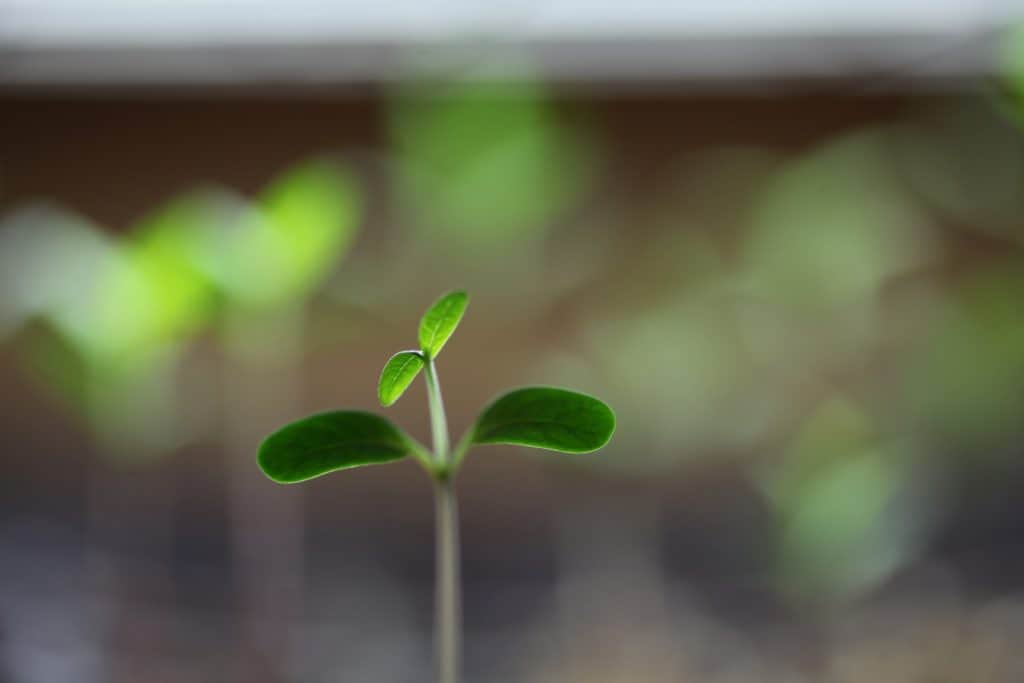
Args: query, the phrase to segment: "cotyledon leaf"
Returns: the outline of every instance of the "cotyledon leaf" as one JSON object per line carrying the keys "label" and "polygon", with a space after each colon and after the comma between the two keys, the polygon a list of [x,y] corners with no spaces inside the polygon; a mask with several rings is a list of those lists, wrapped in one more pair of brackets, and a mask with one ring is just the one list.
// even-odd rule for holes
{"label": "cotyledon leaf", "polygon": [[563,389],[546,387],[531,387],[512,391],[498,398],[486,408],[478,419],[472,434],[472,444],[513,444],[571,453],[584,453],[599,449],[609,441],[615,429],[615,416],[611,409],[601,401],[588,395]]}
{"label": "cotyledon leaf", "polygon": [[401,351],[390,358],[383,369],[379,379],[378,388],[378,396],[382,406],[390,406],[398,400],[415,378],[424,366],[423,356],[417,351]]}
{"label": "cotyledon leaf", "polygon": [[436,357],[458,325],[468,305],[468,295],[463,291],[452,291],[439,298],[426,312],[421,321],[419,329],[419,342],[423,353],[429,358]]}
{"label": "cotyledon leaf", "polygon": [[313,415],[287,425],[270,435],[261,445],[258,454],[258,464],[267,477],[279,483],[294,483],[311,479],[336,470],[388,462],[401,459],[413,450],[407,436],[386,419],[375,414],[357,411],[336,411]]}

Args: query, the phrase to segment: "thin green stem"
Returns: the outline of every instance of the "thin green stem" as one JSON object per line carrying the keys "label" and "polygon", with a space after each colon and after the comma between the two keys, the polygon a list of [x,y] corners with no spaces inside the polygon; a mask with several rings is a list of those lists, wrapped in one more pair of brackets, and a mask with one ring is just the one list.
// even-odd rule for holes
{"label": "thin green stem", "polygon": [[466,455],[472,443],[475,428],[475,424],[466,431],[457,443],[451,454],[451,470],[457,471],[462,461]]}
{"label": "thin green stem", "polygon": [[430,414],[434,450],[434,454],[439,464],[447,464],[449,460],[449,440],[448,427],[439,383],[433,358],[428,358],[424,368],[428,392],[428,406]]}
{"label": "thin green stem", "polygon": [[455,473],[449,448],[449,433],[440,388],[433,359],[428,357],[425,368],[434,450],[434,469],[436,510],[435,553],[435,605],[436,623],[435,627],[437,683],[459,683],[461,676],[461,643],[462,637],[459,523],[454,481]]}
{"label": "thin green stem", "polygon": [[461,676],[461,646],[462,632],[459,528],[457,502],[453,478],[440,478],[435,483],[436,517],[436,624],[435,628],[437,683],[459,683]]}

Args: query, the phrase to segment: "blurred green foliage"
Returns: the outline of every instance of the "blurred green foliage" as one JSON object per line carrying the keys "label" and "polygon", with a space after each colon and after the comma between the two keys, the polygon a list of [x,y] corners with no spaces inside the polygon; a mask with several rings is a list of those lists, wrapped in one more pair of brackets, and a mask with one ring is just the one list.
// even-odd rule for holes
{"label": "blurred green foliage", "polygon": [[923,343],[921,352],[910,366],[910,388],[906,395],[907,403],[920,428],[943,449],[963,449],[972,453],[990,453],[994,447],[1020,436],[1024,422],[1024,265],[1016,258],[1007,263],[968,274],[947,300],[944,311]]}
{"label": "blurred green foliage", "polygon": [[619,396],[623,438],[646,446],[627,463],[611,463],[645,470],[655,463],[651,459],[660,456],[665,464],[675,463],[687,454],[693,458],[712,444],[721,444],[741,435],[732,405],[740,399],[752,369],[726,311],[727,301],[706,292],[694,292],[673,303],[614,318],[595,325],[587,335],[594,340],[592,356],[610,390]]}
{"label": "blurred green foliage", "polygon": [[[888,333],[880,306],[883,289],[895,280],[927,270],[943,252],[927,218],[899,180],[888,159],[888,131],[871,129],[844,135],[785,163],[766,152],[731,150],[729,156],[704,158],[690,175],[699,178],[700,197],[675,197],[667,207],[697,207],[695,215],[650,216],[655,223],[669,226],[633,257],[636,276],[626,286],[610,290],[599,319],[588,331],[592,363],[605,384],[594,391],[620,393],[624,439],[641,443],[664,464],[713,452],[743,450],[786,429],[798,409],[795,393],[870,357]],[[738,160],[745,181],[732,188],[711,179],[721,176],[723,159]],[[639,469],[655,464],[642,456],[634,461]]]}
{"label": "blurred green foliage", "polygon": [[177,230],[189,221],[202,219],[203,212],[189,199],[173,201],[140,221],[123,241],[111,245],[116,255],[97,276],[98,280],[94,295],[75,322],[77,332],[88,354],[114,358],[137,354],[146,355],[154,348],[183,341],[201,329],[213,313],[212,288],[192,262]]}
{"label": "blurred green foliage", "polygon": [[491,257],[504,246],[537,244],[556,220],[565,216],[592,182],[597,171],[593,142],[585,127],[569,125],[553,104],[546,88],[524,68],[523,74],[497,77],[479,73],[457,78],[435,79],[429,77],[412,79],[395,92],[389,119],[394,148],[399,198],[407,217],[420,231],[425,243],[474,257]]}
{"label": "blurred green foliage", "polygon": [[1024,207],[1024,201],[1020,189],[1024,183],[1024,138],[1017,127],[990,102],[976,98],[955,98],[918,112],[901,123],[891,137],[890,157],[892,167],[906,183],[923,209],[970,230],[1020,242],[1024,234],[1020,220]]}
{"label": "blurred green foliage", "polygon": [[351,247],[358,228],[362,210],[361,195],[354,175],[340,163],[327,159],[314,159],[294,166],[275,178],[253,203],[223,190],[203,190],[184,200],[186,210],[179,212],[171,234],[191,263],[219,293],[223,304],[237,309],[271,309],[300,303],[320,286]]}
{"label": "blurred green foliage", "polygon": [[[146,461],[180,439],[185,430],[175,420],[174,371],[177,344],[203,323],[209,295],[198,275],[162,240],[166,212],[161,210],[142,223],[127,242],[119,242],[72,213],[51,207],[34,207],[9,218],[5,239],[17,241],[9,246],[18,266],[12,269],[14,291],[27,296],[10,296],[5,303],[22,314],[27,362],[35,376],[89,422],[102,446],[101,453],[138,461]],[[47,283],[36,282],[43,275]]]}
{"label": "blurred green foliage", "polygon": [[753,216],[744,243],[744,257],[751,290],[803,312],[821,314],[875,295],[887,279],[919,265],[933,254],[927,219],[896,181],[885,155],[888,139],[881,131],[863,131],[838,139],[781,169],[754,201]]}
{"label": "blurred green foliage", "polygon": [[55,313],[71,320],[84,305],[88,309],[100,273],[115,256],[112,241],[86,219],[51,204],[40,204],[20,208],[3,217],[3,229],[0,233],[0,281],[4,295],[0,300],[0,331],[7,335],[13,334],[30,319],[44,314]]}
{"label": "blurred green foliage", "polygon": [[910,473],[908,455],[899,445],[880,438],[867,415],[848,399],[833,396],[823,402],[794,435],[779,466],[766,469],[765,489],[775,511],[779,527],[778,576],[782,590],[799,602],[824,603],[854,597],[875,586],[902,565],[915,549],[923,519],[914,519],[915,511],[899,503]]}
{"label": "blurred green foliage", "polygon": [[187,426],[176,421],[175,368],[184,344],[220,320],[226,307],[245,310],[298,306],[322,283],[349,248],[358,225],[361,204],[354,179],[344,167],[334,161],[316,160],[295,166],[274,180],[255,204],[220,189],[204,189],[183,194],[139,221],[121,240],[69,212],[52,206],[28,208],[4,219],[3,279],[8,288],[0,318],[9,332],[33,322],[28,333],[29,364],[41,380],[51,386],[87,418],[104,444],[102,451],[143,460],[173,448],[188,432]]}

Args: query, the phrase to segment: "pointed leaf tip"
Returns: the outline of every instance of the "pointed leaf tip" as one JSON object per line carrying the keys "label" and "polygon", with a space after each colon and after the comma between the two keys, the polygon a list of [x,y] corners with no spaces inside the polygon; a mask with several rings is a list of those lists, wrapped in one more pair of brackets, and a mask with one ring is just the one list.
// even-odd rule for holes
{"label": "pointed leaf tip", "polygon": [[513,444],[570,453],[584,453],[597,450],[609,441],[615,429],[615,417],[613,411],[603,402],[588,395],[563,389],[546,387],[531,387],[512,391],[500,397],[488,406],[479,418],[473,432],[473,444]]}
{"label": "pointed leaf tip", "polygon": [[410,452],[406,436],[386,419],[374,414],[356,411],[336,411],[314,415],[287,425],[269,436],[261,445],[258,454],[258,465],[267,477],[278,483],[298,483],[336,470],[399,460]]}
{"label": "pointed leaf tip", "polygon": [[458,325],[468,305],[468,296],[466,292],[458,290],[447,293],[437,300],[426,312],[421,321],[419,329],[419,341],[422,351],[429,359],[437,356]]}
{"label": "pointed leaf tip", "polygon": [[381,405],[387,407],[396,402],[406,390],[424,366],[423,356],[418,351],[402,351],[392,356],[388,361],[382,371],[378,385],[378,397]]}

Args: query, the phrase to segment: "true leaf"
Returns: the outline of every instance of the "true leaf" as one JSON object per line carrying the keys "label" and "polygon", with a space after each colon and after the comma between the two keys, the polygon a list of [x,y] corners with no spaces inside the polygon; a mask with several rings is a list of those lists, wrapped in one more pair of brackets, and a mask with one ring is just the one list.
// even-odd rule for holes
{"label": "true leaf", "polygon": [[421,354],[415,351],[402,351],[391,357],[384,367],[380,376],[378,387],[378,396],[382,406],[390,406],[398,400],[425,365]]}
{"label": "true leaf", "polygon": [[337,470],[398,460],[411,452],[410,445],[406,436],[386,419],[374,414],[356,411],[338,411],[318,414],[292,423],[276,431],[263,442],[258,452],[258,464],[266,476],[279,483],[294,483],[304,481]]}
{"label": "true leaf", "polygon": [[615,415],[606,404],[591,396],[563,389],[543,387],[534,387],[515,390],[500,397],[484,410],[474,428],[472,442],[476,444],[513,444],[571,453],[583,453],[596,450],[608,442],[615,428]]}
{"label": "true leaf", "polygon": [[419,342],[423,353],[432,358],[437,356],[446,342],[458,325],[468,305],[468,295],[462,291],[454,291],[444,295],[433,304],[424,315],[421,321],[419,329]]}

